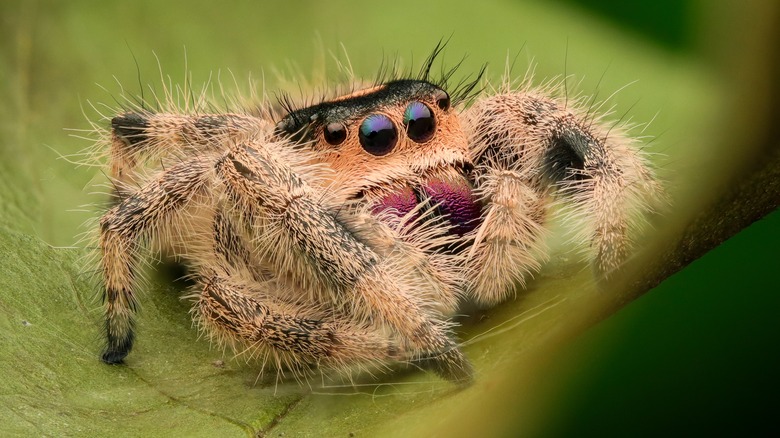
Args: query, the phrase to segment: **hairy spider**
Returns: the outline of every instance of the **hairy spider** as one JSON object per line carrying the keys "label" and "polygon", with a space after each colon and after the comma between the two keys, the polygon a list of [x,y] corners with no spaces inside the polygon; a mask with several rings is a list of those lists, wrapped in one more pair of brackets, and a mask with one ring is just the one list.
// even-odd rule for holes
{"label": "hairy spider", "polygon": [[477,81],[461,84],[450,96],[444,83],[429,80],[432,56],[416,79],[393,79],[300,109],[287,104],[282,118],[269,104],[252,111],[213,114],[154,111],[139,107],[111,118],[110,171],[116,187],[117,202],[99,220],[99,246],[104,295],[106,346],[101,360],[120,364],[132,349],[142,246],[170,252],[188,267],[194,280],[192,313],[200,326],[217,340],[266,364],[301,375],[314,367],[336,368],[404,362],[420,363],[451,381],[469,382],[473,368],[458,347],[450,318],[464,299],[491,307],[511,295],[546,259],[543,241],[548,213],[555,200],[564,200],[581,228],[576,236],[591,249],[593,265],[600,276],[617,269],[629,253],[631,229],[661,190],[635,140],[611,128],[576,104],[527,85],[515,88],[508,85],[474,100]]}

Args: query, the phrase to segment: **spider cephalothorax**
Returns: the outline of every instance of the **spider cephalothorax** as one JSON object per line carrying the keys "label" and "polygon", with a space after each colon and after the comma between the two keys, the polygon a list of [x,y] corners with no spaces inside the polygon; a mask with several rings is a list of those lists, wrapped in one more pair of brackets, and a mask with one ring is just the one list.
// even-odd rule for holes
{"label": "spider cephalothorax", "polygon": [[107,346],[102,359],[109,363],[121,363],[132,347],[140,245],[148,241],[171,252],[191,269],[193,280],[194,316],[212,337],[266,363],[270,357],[277,369],[301,373],[313,366],[332,368],[411,361],[427,366],[451,381],[469,381],[473,371],[456,343],[449,318],[464,298],[492,306],[509,296],[546,259],[542,239],[552,195],[567,201],[583,227],[578,236],[591,247],[596,271],[605,276],[618,267],[628,254],[631,227],[661,191],[644,159],[626,136],[609,132],[598,121],[535,89],[506,90],[478,99],[469,107],[426,78],[394,80],[289,112],[278,121],[270,113],[186,114],[137,110],[123,113],[111,119],[111,172],[117,184],[118,202],[100,219],[100,252],[105,300]]}
{"label": "spider cephalothorax", "polygon": [[469,172],[472,168],[467,138],[448,94],[440,88],[423,80],[398,80],[364,90],[323,103],[291,112],[277,125],[277,134],[287,136],[297,143],[318,152],[317,157],[335,171],[347,199],[361,201],[372,206],[374,212],[388,211],[402,218],[425,202],[436,205],[437,216],[450,222],[456,234],[462,235],[476,227],[480,216],[479,202],[472,192]]}

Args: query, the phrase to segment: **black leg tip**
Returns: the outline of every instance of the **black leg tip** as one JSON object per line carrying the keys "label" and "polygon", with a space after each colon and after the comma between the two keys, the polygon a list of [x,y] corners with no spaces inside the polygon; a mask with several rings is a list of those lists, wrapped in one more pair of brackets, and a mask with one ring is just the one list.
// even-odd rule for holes
{"label": "black leg tip", "polygon": [[456,349],[452,349],[438,354],[418,359],[416,363],[424,369],[431,371],[443,378],[455,384],[460,387],[468,387],[474,380],[474,371],[470,362],[464,357],[460,351]]}
{"label": "black leg tip", "polygon": [[108,349],[101,355],[101,359],[104,363],[113,365],[122,364],[124,363],[124,359],[129,352],[125,351],[112,350]]}
{"label": "black leg tip", "polygon": [[123,139],[131,145],[135,145],[144,141],[147,139],[146,131],[149,126],[148,119],[144,115],[136,113],[126,113],[115,117],[111,121],[111,126],[115,134],[119,137]]}

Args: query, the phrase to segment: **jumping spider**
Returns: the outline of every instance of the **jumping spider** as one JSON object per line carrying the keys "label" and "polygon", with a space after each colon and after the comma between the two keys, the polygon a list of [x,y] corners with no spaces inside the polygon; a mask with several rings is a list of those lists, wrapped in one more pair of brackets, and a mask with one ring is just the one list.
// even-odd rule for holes
{"label": "jumping spider", "polygon": [[192,289],[194,319],[219,342],[297,376],[315,367],[336,368],[404,362],[423,364],[450,381],[470,382],[473,369],[458,347],[449,318],[465,298],[487,307],[505,300],[547,258],[542,243],[546,218],[554,199],[564,200],[581,226],[580,239],[591,247],[594,269],[603,276],[618,268],[629,252],[631,228],[661,190],[636,143],[570,102],[533,87],[505,88],[472,100],[477,82],[461,84],[450,96],[443,82],[429,80],[430,60],[416,79],[394,79],[304,108],[285,107],[286,115],[279,117],[273,106],[237,113],[189,114],[135,108],[111,118],[109,162],[118,201],[99,219],[99,254],[103,279],[106,346],[101,360],[120,364],[132,348],[142,246],[170,252],[188,267],[195,284]]}

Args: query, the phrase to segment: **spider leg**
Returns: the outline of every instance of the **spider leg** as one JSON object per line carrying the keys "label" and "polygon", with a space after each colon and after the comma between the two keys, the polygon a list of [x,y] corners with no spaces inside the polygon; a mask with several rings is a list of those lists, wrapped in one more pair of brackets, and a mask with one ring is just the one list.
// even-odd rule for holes
{"label": "spider leg", "polygon": [[256,234],[253,242],[281,279],[290,278],[316,302],[333,303],[338,311],[351,316],[357,321],[388,327],[400,337],[402,350],[417,352],[417,357],[434,360],[436,370],[451,380],[468,380],[471,376],[470,366],[452,338],[449,326],[434,308],[435,303],[427,302],[415,288],[420,285],[416,278],[398,269],[399,263],[391,257],[384,257],[374,250],[370,241],[351,229],[351,224],[336,213],[341,206],[328,204],[327,196],[307,183],[273,153],[273,144],[265,147],[238,145],[220,159],[215,167],[217,175],[224,185],[227,197],[236,204],[237,216],[247,218]]}
{"label": "spider leg", "polygon": [[241,114],[204,114],[196,115],[169,113],[135,112],[127,112],[111,118],[110,161],[111,176],[116,180],[124,183],[137,182],[135,178],[137,167],[147,162],[182,156],[224,150],[224,144],[247,139],[266,131],[271,128],[270,123],[260,118]]}
{"label": "spider leg", "polygon": [[210,165],[203,160],[195,158],[171,168],[111,209],[101,218],[99,244],[104,284],[105,327],[107,343],[101,359],[108,363],[120,363],[132,349],[134,338],[134,314],[137,308],[135,285],[139,262],[138,246],[141,241],[168,223],[208,186]]}
{"label": "spider leg", "polygon": [[[215,213],[213,251],[217,259],[203,267],[199,282],[205,284],[195,296],[198,300],[195,313],[203,328],[223,344],[230,344],[235,351],[245,352],[251,357],[261,357],[264,364],[270,356],[278,369],[291,369],[295,375],[303,375],[307,365],[317,364],[325,367],[346,369],[353,364],[379,364],[391,361],[408,361],[452,380],[467,383],[462,366],[451,360],[441,360],[438,355],[420,356],[419,352],[402,349],[392,336],[385,331],[324,305],[300,300],[306,295],[299,290],[288,290],[290,285],[282,286],[270,270],[257,270],[262,263],[247,247],[247,236],[242,234],[234,220],[217,209]],[[377,245],[383,258],[399,250],[394,256],[405,260],[419,255],[415,249],[391,234],[382,236],[381,224],[368,215],[361,219],[366,222],[363,232],[373,240],[385,240],[385,245]],[[447,280],[435,277],[448,270],[431,267],[426,259],[404,264],[414,271],[424,286],[434,290],[445,289]],[[266,306],[269,310],[262,310],[262,318],[251,318],[251,306]],[[211,254],[201,254],[198,258],[205,261]],[[234,303],[229,305],[222,303],[220,299]],[[215,298],[222,305],[213,306]],[[208,294],[217,294],[209,299]]]}
{"label": "spider leg", "polygon": [[547,252],[540,237],[545,233],[544,222],[546,213],[544,196],[528,184],[526,176],[515,170],[487,166],[482,169],[476,183],[477,187],[476,194],[484,200],[483,221],[477,231],[473,245],[467,254],[468,288],[473,298],[482,305],[494,305],[502,301],[513,292],[516,284],[524,286],[526,277],[539,270]]}
{"label": "spider leg", "polygon": [[[553,193],[571,202],[566,218],[580,228],[574,237],[580,243],[590,243],[594,267],[599,275],[608,276],[619,267],[629,254],[631,229],[636,226],[638,219],[663,195],[648,163],[629,137],[581,114],[562,103],[532,91],[499,93],[479,101],[464,113],[465,123],[470,132],[472,156],[477,170],[478,183],[487,203],[497,203],[492,208],[518,207],[526,210],[526,220],[508,221],[506,233],[512,228],[518,233],[510,245],[536,250],[543,230],[542,222],[546,208],[544,198]],[[513,267],[500,266],[499,270],[512,269],[517,277],[538,269],[538,263],[529,255],[528,261]],[[494,190],[496,175],[513,178],[519,189]],[[501,224],[486,219],[483,234],[492,235],[503,229]],[[484,268],[490,270],[503,263],[495,257],[483,256],[481,262],[487,264]],[[482,254],[494,251],[487,243],[475,250]],[[495,290],[485,293],[488,302],[494,302]],[[512,291],[506,289],[501,298]],[[522,258],[518,254],[512,263]]]}
{"label": "spider leg", "polygon": [[223,207],[218,207],[214,213],[212,229],[213,234],[212,251],[200,256],[205,260],[209,260],[212,256],[216,258],[210,264],[215,267],[224,267],[219,271],[227,276],[236,271],[245,271],[254,282],[262,282],[276,277],[262,262],[250,248],[250,239],[229,216]]}
{"label": "spider leg", "polygon": [[[248,137],[263,129],[263,120],[254,117],[236,114],[206,115],[186,115],[169,113],[127,112],[111,119],[110,168],[115,190],[116,205],[102,217],[100,235],[101,262],[103,271],[107,345],[102,358],[107,363],[120,363],[132,348],[134,337],[134,313],[137,306],[137,299],[133,291],[139,262],[137,253],[138,241],[151,232],[158,232],[187,202],[206,182],[206,166],[204,160],[187,160],[187,164],[180,163],[188,153],[195,156],[224,148],[221,142],[227,139]],[[138,167],[155,158],[162,160],[171,157],[177,160],[170,172],[163,172],[160,178],[139,189],[132,187],[140,182]]]}
{"label": "spider leg", "polygon": [[[223,343],[232,344],[234,350],[247,353],[249,357],[261,359],[265,363],[270,357],[278,370],[289,369],[296,375],[304,374],[308,366],[317,365],[332,368],[345,368],[353,364],[378,363],[399,358],[397,349],[386,336],[364,324],[360,324],[336,315],[327,315],[312,305],[285,303],[273,298],[279,286],[273,282],[247,283],[213,273],[201,276],[196,305],[196,318],[204,329]],[[264,286],[272,290],[264,291]]]}

